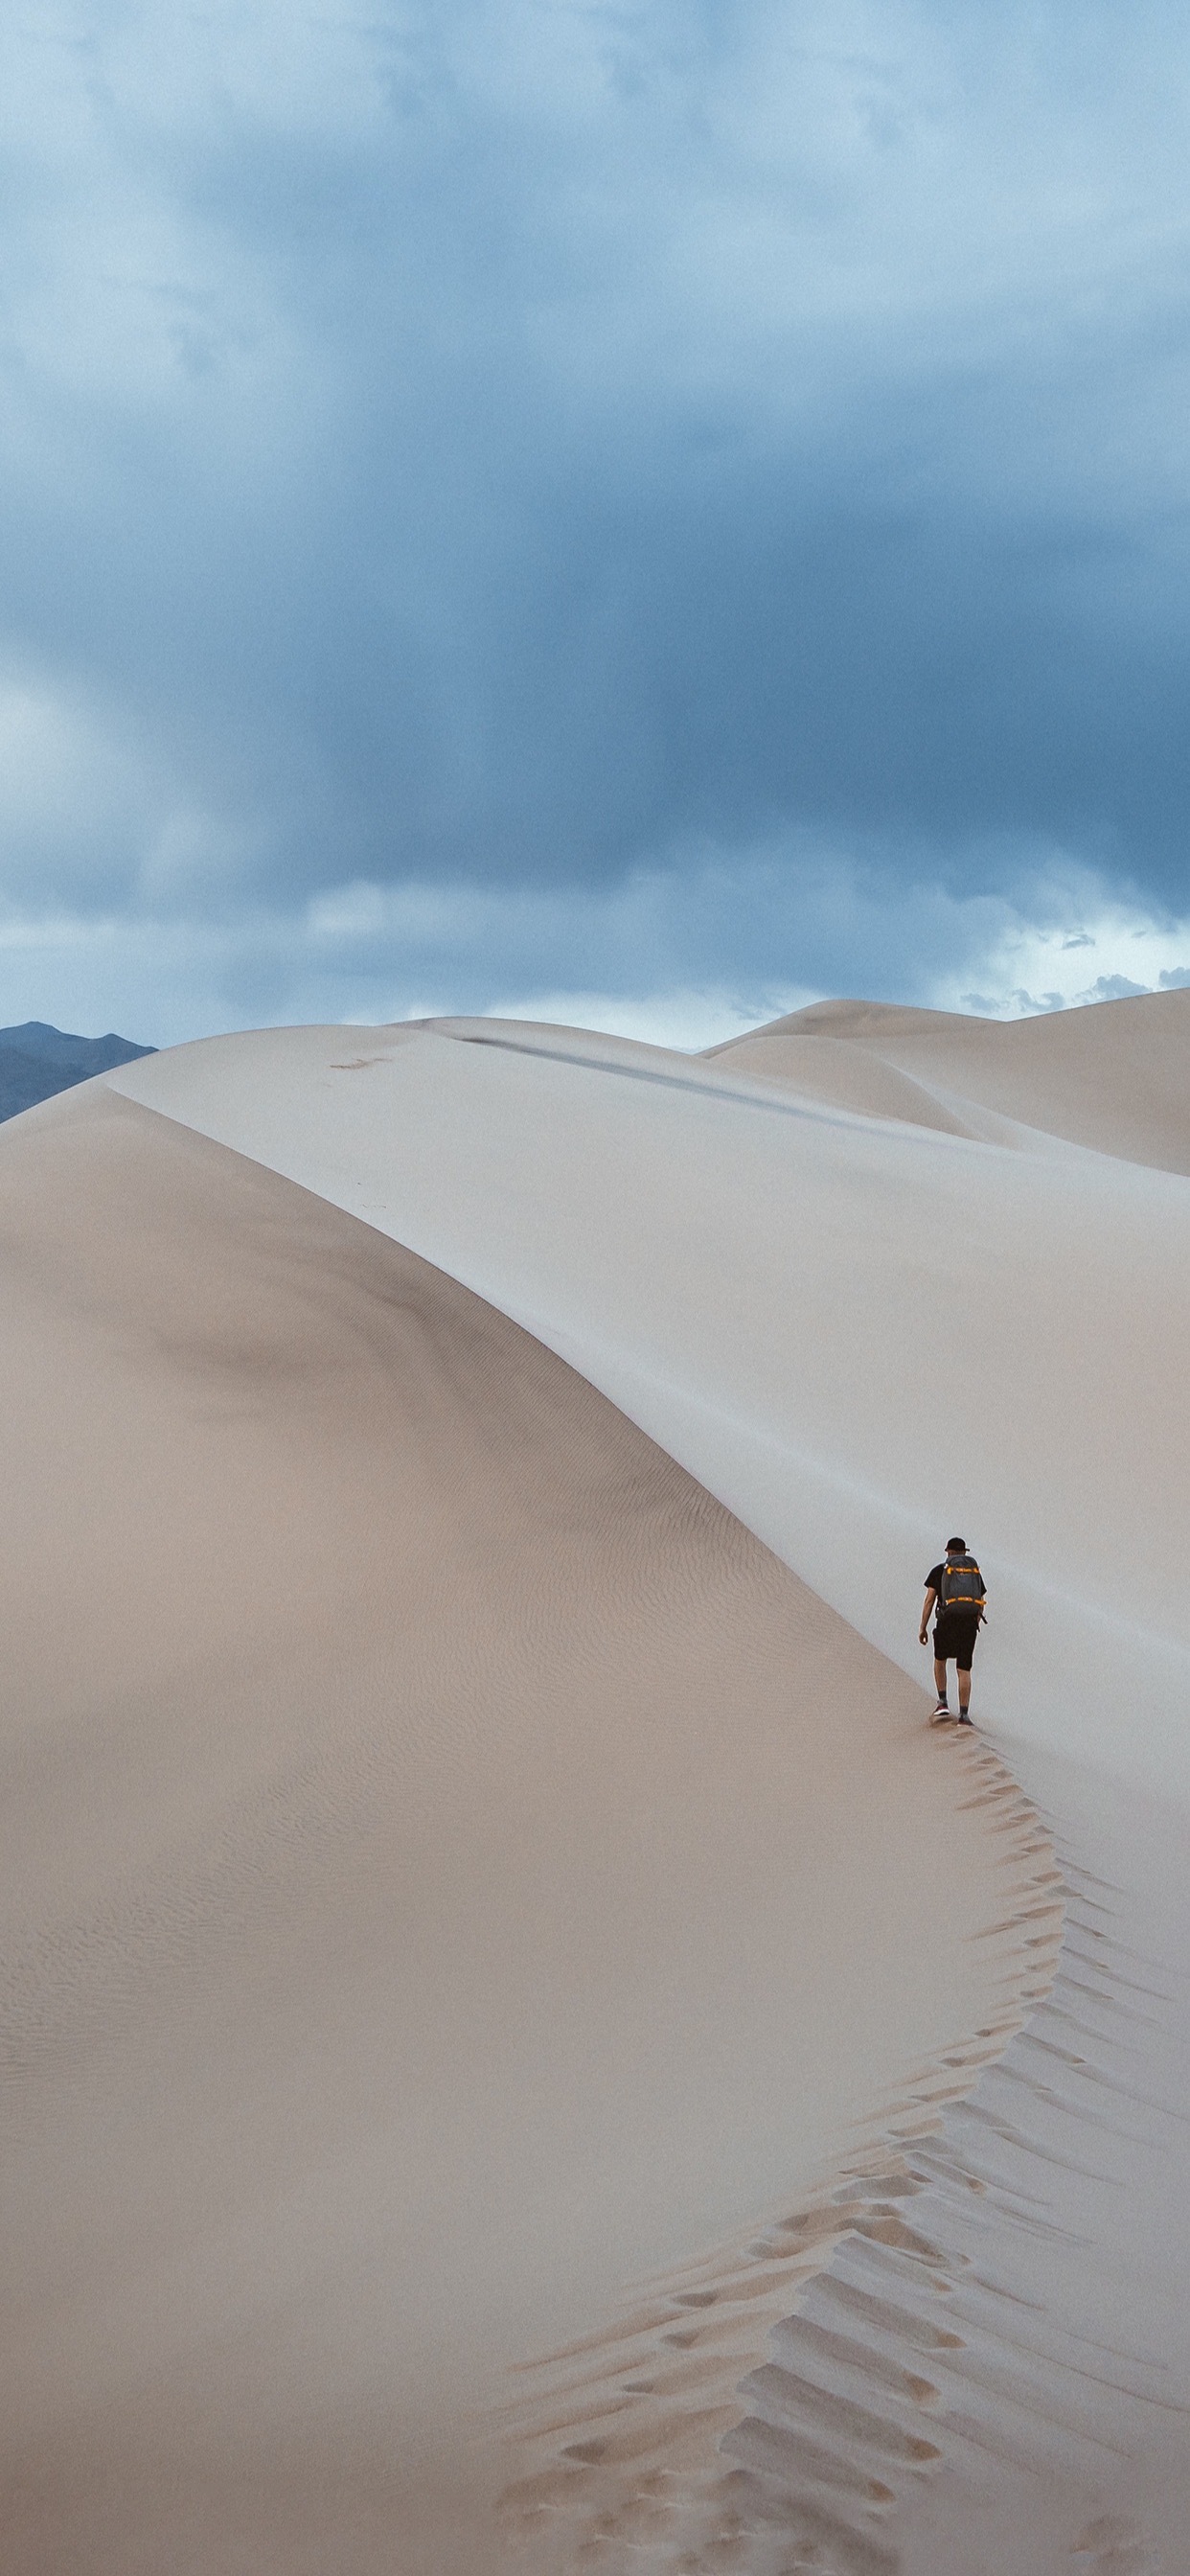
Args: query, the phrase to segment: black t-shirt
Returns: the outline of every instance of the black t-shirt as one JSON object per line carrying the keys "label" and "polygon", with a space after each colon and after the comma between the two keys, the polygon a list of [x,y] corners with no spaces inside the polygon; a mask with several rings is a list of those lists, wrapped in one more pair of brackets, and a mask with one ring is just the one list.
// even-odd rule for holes
{"label": "black t-shirt", "polygon": [[968,1604],[953,1604],[948,1611],[941,1598],[941,1581],[946,1568],[945,1560],[932,1568],[927,1576],[925,1587],[927,1591],[933,1591],[936,1596],[936,1616],[949,1615],[963,1617],[975,1617],[979,1612]]}

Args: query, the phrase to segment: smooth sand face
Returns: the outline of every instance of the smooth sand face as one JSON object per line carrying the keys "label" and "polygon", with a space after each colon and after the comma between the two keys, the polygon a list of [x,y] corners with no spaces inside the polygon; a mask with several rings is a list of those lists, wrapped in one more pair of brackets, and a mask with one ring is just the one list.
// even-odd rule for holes
{"label": "smooth sand face", "polygon": [[[1005,2038],[1053,1952],[1056,1900],[1046,1853],[975,1748],[928,1735],[919,1693],[591,1386],[489,1304],[319,1197],[98,1086],[35,1111],[0,1137],[6,1614],[2,1895],[9,2074],[5,2160],[4,2568],[78,2576],[477,2575],[495,2565],[495,2499],[514,2481],[513,2559],[533,2534],[534,2480],[579,2477],[578,2531],[587,2512],[591,2407],[566,2364],[518,2379],[514,2367],[614,2328],[647,2275],[679,2271],[633,2332],[666,2351],[671,2385],[616,2400],[642,2429],[597,2467],[600,2511],[650,2476],[700,2476],[741,2408],[732,2391],[837,2219],[756,2247],[756,2224],[805,2209],[867,2140],[927,2124]],[[717,2280],[716,2344],[690,2345]]]}
{"label": "smooth sand face", "polygon": [[[290,1031],[177,1052],[115,1083],[318,1189],[440,1261],[575,1362],[893,1659],[920,1673],[915,1634],[919,1579],[951,1526],[965,1525],[992,1584],[992,1622],[977,1656],[975,1705],[1057,1825],[1071,1916],[1055,1994],[930,2144],[876,2178],[864,2221],[792,2307],[721,2454],[744,2481],[691,2499],[688,2563],[785,2576],[792,2551],[867,2576],[897,2564],[906,2576],[1178,2575],[1190,2513],[1190,2271],[1180,2213],[1190,2198],[1190,1962],[1183,1891],[1190,1785],[1190,1644],[1185,1587],[1169,1575],[1185,1554],[1190,1207],[1177,1165],[1185,1126],[1185,995],[1008,1029],[842,1004],[793,1023],[798,1046],[870,1044],[876,1093],[862,1110],[751,1069],[567,1033],[466,1026],[352,1033]],[[879,1093],[889,1067],[930,1088],[968,1135],[893,1116]],[[622,2566],[669,2566],[647,2525],[625,2539]],[[862,1765],[851,1782],[856,1817],[869,1781]]]}
{"label": "smooth sand face", "polygon": [[418,1249],[547,1340],[716,1493],[854,1626],[925,1682],[912,1604],[948,1530],[964,1526],[995,1568],[995,1616],[980,1656],[983,1709],[1017,1739],[1092,1758],[1190,1798],[1190,1602],[1152,1536],[1182,1526],[1190,1423],[1190,1200],[1178,1176],[1050,1142],[1038,1153],[847,1112],[659,1050],[476,1025],[360,1033],[277,1031],[177,1050],[106,1079],[263,1160]]}
{"label": "smooth sand face", "polygon": [[803,1097],[877,1118],[898,1120],[955,1135],[973,1132],[922,1084],[881,1058],[874,1050],[841,1038],[792,1034],[737,1040],[709,1053],[721,1071],[777,1081]]}
{"label": "smooth sand face", "polygon": [[[912,1078],[964,1127],[964,1110],[982,1108],[1102,1152],[1190,1175],[1190,992],[1180,990],[1002,1023],[958,1015],[844,1001],[814,1005],[711,1052],[718,1064],[815,1088],[828,1072],[815,1077],[810,1049],[820,1046],[867,1058],[874,1092],[880,1076]],[[889,1108],[885,1115],[914,1114]]]}

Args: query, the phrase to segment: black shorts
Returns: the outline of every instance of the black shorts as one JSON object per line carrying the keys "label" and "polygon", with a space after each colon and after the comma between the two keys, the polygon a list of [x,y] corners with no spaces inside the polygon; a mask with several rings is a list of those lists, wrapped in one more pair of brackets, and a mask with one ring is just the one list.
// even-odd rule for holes
{"label": "black shorts", "polygon": [[935,1659],[943,1661],[953,1659],[959,1671],[970,1671],[979,1624],[978,1617],[962,1611],[951,1610],[938,1612],[933,1633]]}

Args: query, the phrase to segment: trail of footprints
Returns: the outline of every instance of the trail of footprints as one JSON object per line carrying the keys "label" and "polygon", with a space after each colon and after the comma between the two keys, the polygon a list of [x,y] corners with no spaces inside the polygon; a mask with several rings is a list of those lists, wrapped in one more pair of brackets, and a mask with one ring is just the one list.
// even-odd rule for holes
{"label": "trail of footprints", "polygon": [[[1055,2349],[1042,2309],[996,2279],[997,2239],[1050,2237],[1046,2167],[1088,2172],[1097,2128],[1127,2127],[1131,2090],[1109,2069],[1112,2039],[1150,2000],[1111,1943],[1109,1891],[1058,1856],[1044,1824],[987,1745],[955,1734],[949,1748],[1003,1840],[1016,1901],[988,1936],[1005,1941],[1002,2014],[919,2072],[877,2121],[879,2135],[817,2199],[716,2260],[670,2280],[619,2325],[531,2368],[506,2430],[535,2465],[507,2490],[503,2509],[520,2558],[563,2576],[708,2576],[734,2570],[738,2576],[895,2576],[897,2515],[947,2461],[1043,2474],[1056,2464],[1091,2481],[1113,2463],[1113,2416],[1120,2394],[1155,2399],[1145,2368],[1092,2348],[1077,2360]],[[1065,2544],[1070,2576],[1156,2576],[1156,2563],[1130,2525],[1095,2514]]]}

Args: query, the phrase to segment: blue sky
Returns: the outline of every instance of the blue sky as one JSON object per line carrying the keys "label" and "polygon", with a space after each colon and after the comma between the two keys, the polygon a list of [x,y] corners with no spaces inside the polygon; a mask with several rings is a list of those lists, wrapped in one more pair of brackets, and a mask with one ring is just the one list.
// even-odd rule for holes
{"label": "blue sky", "polygon": [[0,231],[0,1013],[163,1041],[254,1022],[499,1008],[587,1018],[692,1045],[823,992],[1008,1011],[1190,979],[1190,463],[1190,22],[1171,6],[670,0],[207,1],[201,9],[99,0],[15,0],[0,29],[0,110],[8,175]]}

